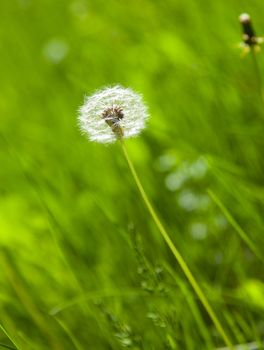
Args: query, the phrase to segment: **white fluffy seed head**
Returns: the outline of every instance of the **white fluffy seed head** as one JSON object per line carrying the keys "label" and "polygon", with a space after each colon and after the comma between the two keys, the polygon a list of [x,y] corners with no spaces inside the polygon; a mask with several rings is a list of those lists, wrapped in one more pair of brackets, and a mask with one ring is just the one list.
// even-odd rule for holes
{"label": "white fluffy seed head", "polygon": [[250,15],[246,13],[242,13],[239,17],[240,22],[243,23],[249,23],[251,20]]}
{"label": "white fluffy seed head", "polygon": [[[130,89],[119,86],[112,87],[107,87],[97,91],[93,95],[86,97],[84,103],[79,110],[79,124],[81,129],[88,137],[92,141],[96,141],[102,143],[110,143],[115,141],[122,133],[122,138],[128,138],[138,135],[145,126],[145,123],[148,117],[148,113],[147,108],[144,103],[141,96]],[[107,111],[117,111],[116,115]],[[108,116],[107,113],[111,113]]]}

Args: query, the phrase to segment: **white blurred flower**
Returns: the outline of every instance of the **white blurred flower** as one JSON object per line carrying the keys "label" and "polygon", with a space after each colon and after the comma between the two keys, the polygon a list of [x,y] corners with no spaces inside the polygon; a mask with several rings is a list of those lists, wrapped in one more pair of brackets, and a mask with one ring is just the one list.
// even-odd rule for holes
{"label": "white blurred flower", "polygon": [[145,123],[148,117],[148,113],[147,108],[144,103],[141,96],[130,89],[119,86],[115,86],[113,87],[107,87],[94,93],[93,95],[86,97],[83,105],[79,110],[79,124],[82,131],[87,134],[90,140],[105,143],[110,143],[119,138],[128,138],[138,135],[145,126]]}
{"label": "white blurred flower", "polygon": [[52,39],[44,46],[43,53],[46,59],[51,62],[55,64],[57,64],[61,62],[65,57],[67,54],[69,50],[69,45],[65,41],[58,39]]}

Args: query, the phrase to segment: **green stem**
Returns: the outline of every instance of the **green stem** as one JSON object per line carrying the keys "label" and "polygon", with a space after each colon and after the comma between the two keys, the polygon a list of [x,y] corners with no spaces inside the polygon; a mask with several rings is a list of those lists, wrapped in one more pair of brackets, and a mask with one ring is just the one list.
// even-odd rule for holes
{"label": "green stem", "polygon": [[261,74],[258,62],[256,56],[256,51],[255,53],[253,48],[251,51],[251,53],[252,59],[255,73],[257,81],[258,87],[259,92],[262,103],[264,103],[264,98],[262,85],[262,81]]}
{"label": "green stem", "polygon": [[[2,330],[2,331],[8,338],[16,348],[17,350],[21,349],[13,338],[14,337],[11,337],[4,327],[3,328],[2,324],[0,324],[0,330]],[[10,348],[11,350],[11,347]]]}
{"label": "green stem", "polygon": [[143,187],[139,178],[132,162],[129,156],[123,140],[121,140],[121,144],[123,152],[129,167],[139,191],[145,204],[157,227],[162,236],[173,254],[184,273],[189,282],[193,288],[199,299],[203,305],[214,324],[216,328],[221,335],[228,348],[234,350],[234,347],[222,326],[216,315],[214,311],[210,305],[207,299],[182,256],[174,244],[160,220],[153,207]]}
{"label": "green stem", "polygon": [[222,212],[225,217],[230,224],[238,234],[240,237],[249,248],[255,255],[258,259],[264,262],[264,258],[253,241],[249,238],[247,234],[238,223],[234,218],[229,211],[222,202],[212,190],[208,189],[207,191],[209,195]]}

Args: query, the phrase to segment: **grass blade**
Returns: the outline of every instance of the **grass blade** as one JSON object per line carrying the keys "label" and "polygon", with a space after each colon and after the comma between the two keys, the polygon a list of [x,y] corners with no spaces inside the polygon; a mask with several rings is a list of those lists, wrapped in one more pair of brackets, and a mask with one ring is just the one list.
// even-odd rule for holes
{"label": "grass blade", "polygon": [[16,348],[9,347],[5,345],[1,344],[0,345],[0,346],[11,349],[20,350],[21,350],[21,349],[17,344],[13,337],[8,333],[4,327],[4,325],[3,327],[0,323],[0,328],[2,331],[12,343],[15,347]]}
{"label": "grass blade", "polygon": [[250,249],[255,255],[256,257],[264,263],[264,259],[262,255],[254,243],[248,236],[247,234],[241,227],[233,217],[230,212],[225,206],[222,202],[212,190],[208,189],[207,191],[209,195],[211,198],[219,208],[227,220],[237,233],[244,242]]}

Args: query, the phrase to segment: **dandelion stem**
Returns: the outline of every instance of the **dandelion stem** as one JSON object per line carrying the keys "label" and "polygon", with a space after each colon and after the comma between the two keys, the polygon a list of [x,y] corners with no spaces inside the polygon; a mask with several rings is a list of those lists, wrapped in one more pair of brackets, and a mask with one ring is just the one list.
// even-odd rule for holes
{"label": "dandelion stem", "polygon": [[164,227],[152,205],[143,187],[128,153],[123,140],[121,140],[121,144],[123,152],[127,162],[136,184],[139,191],[145,204],[157,227],[163,238],[167,244],[177,261],[184,273],[189,282],[193,288],[198,297],[200,301],[203,305],[214,324],[216,328],[221,335],[224,341],[230,350],[234,350],[235,349],[220,322],[214,311],[208,301],[206,297],[182,256],[178,250],[175,246],[169,235]]}
{"label": "dandelion stem", "polygon": [[256,55],[256,54],[253,48],[251,51],[251,53],[252,59],[255,73],[257,81],[258,87],[258,89],[262,103],[264,103],[264,99],[262,83],[261,73],[260,70]]}

